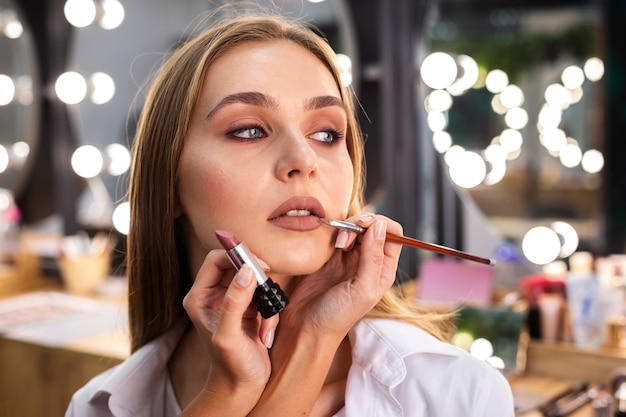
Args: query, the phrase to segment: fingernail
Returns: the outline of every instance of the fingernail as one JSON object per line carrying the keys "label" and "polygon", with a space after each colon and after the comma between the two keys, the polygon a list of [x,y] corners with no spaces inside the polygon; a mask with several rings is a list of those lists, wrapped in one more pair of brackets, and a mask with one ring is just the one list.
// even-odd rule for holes
{"label": "fingernail", "polygon": [[275,333],[275,329],[273,328],[271,328],[266,332],[265,337],[265,345],[269,350],[272,346],[274,341]]}
{"label": "fingernail", "polygon": [[337,248],[341,249],[345,247],[348,241],[348,232],[343,230],[342,230],[338,233],[335,244],[335,248]]}
{"label": "fingernail", "polygon": [[239,272],[238,271],[234,278],[236,285],[242,288],[245,288],[249,286],[253,278],[253,270],[247,265],[243,265]]}
{"label": "fingernail", "polygon": [[257,261],[260,267],[265,271],[269,271],[270,269],[270,267],[266,262],[259,258],[256,258]]}
{"label": "fingernail", "polygon": [[361,221],[365,222],[369,222],[373,220],[374,220],[374,215],[368,214],[364,214],[360,216],[359,216],[358,220]]}
{"label": "fingernail", "polygon": [[381,220],[380,220],[375,223],[374,230],[374,237],[376,241],[384,241],[386,237],[386,225],[385,221]]}

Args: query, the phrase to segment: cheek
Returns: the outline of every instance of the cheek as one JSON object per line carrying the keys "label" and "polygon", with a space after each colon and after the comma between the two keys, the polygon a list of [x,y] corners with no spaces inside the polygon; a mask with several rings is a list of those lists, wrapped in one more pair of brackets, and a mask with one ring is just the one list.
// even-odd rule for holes
{"label": "cheek", "polygon": [[350,158],[346,157],[347,158],[339,163],[333,164],[333,173],[331,181],[332,181],[335,201],[340,202],[343,209],[347,211],[350,204],[354,186],[354,175],[353,168]]}
{"label": "cheek", "polygon": [[215,219],[223,218],[229,211],[233,204],[231,200],[238,195],[232,191],[234,186],[232,177],[227,169],[211,158],[183,157],[181,161],[179,188],[179,195],[181,208],[184,214],[188,217],[194,228],[199,234],[201,230],[214,230]]}

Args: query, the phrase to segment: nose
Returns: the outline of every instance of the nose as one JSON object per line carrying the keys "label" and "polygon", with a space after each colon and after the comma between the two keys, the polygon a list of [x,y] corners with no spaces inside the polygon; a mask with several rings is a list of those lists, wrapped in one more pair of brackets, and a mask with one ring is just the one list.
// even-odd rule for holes
{"label": "nose", "polygon": [[318,155],[307,138],[297,132],[291,132],[284,136],[284,140],[281,140],[279,145],[281,149],[279,158],[276,165],[276,175],[282,182],[300,176],[306,178],[314,177],[318,169]]}

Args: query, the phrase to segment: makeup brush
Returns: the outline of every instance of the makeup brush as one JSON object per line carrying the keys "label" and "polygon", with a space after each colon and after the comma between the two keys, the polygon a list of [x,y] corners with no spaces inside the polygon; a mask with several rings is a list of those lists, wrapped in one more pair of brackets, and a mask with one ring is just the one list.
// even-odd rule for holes
{"label": "makeup brush", "polygon": [[[443,254],[457,257],[492,266],[495,265],[495,260],[486,258],[479,257],[474,255],[444,246],[431,243],[424,242],[413,238],[402,236],[387,232],[386,235],[386,240],[392,242],[398,243],[413,247],[427,250]],[[319,218],[320,222],[327,225],[339,229],[359,233],[364,233],[366,229],[350,222],[325,218]]]}

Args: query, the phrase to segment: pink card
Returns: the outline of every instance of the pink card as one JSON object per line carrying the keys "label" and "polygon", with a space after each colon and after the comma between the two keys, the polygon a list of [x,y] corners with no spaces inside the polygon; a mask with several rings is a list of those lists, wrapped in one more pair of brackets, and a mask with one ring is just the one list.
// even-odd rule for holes
{"label": "pink card", "polygon": [[491,304],[493,293],[493,283],[494,267],[487,265],[466,261],[433,258],[426,260],[422,263],[417,283],[418,285],[417,298],[433,304],[444,305],[458,305],[487,306]]}

